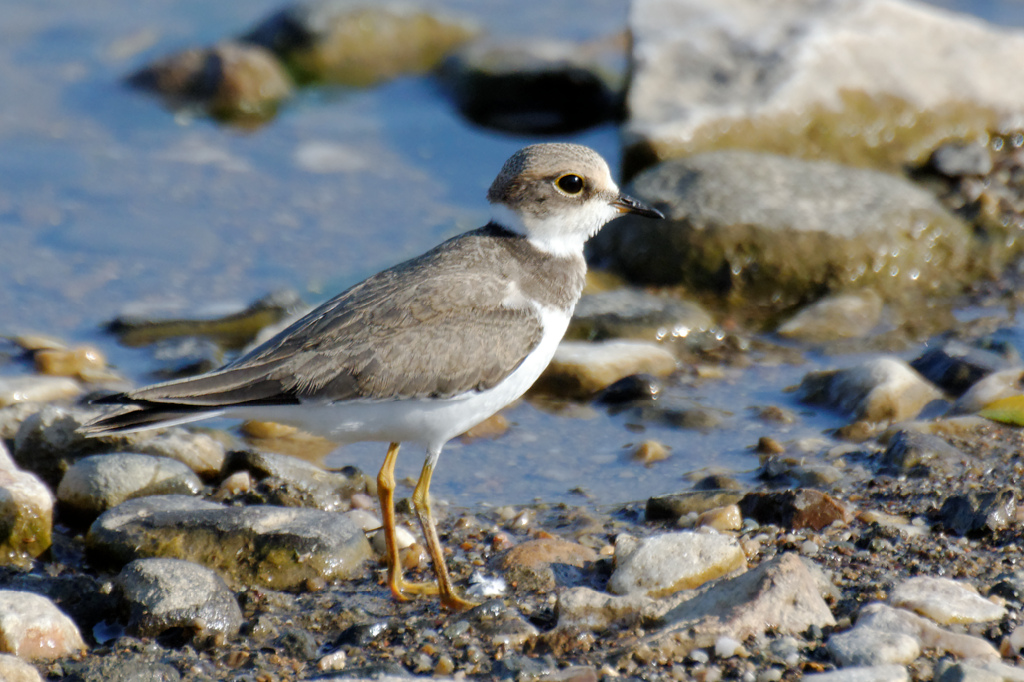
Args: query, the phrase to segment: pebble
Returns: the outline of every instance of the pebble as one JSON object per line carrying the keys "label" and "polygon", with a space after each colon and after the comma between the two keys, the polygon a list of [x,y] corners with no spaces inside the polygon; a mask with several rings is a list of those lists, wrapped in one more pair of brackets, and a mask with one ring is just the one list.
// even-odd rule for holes
{"label": "pebble", "polygon": [[645,520],[649,522],[664,520],[676,521],[681,517],[693,512],[698,514],[728,506],[738,502],[744,497],[743,493],[735,490],[706,489],[656,496],[648,499],[645,509]]}
{"label": "pebble", "polygon": [[744,517],[751,518],[762,524],[772,524],[795,530],[806,528],[818,531],[834,523],[846,524],[852,520],[852,515],[844,503],[823,492],[807,488],[786,491],[758,493],[748,493],[737,503]]}
{"label": "pebble", "polygon": [[526,541],[513,547],[497,558],[497,565],[505,574],[507,581],[519,589],[535,592],[539,591],[550,592],[559,587],[570,587],[578,585],[583,582],[589,572],[590,565],[598,560],[598,554],[592,549],[577,543],[557,538],[540,538]]}
{"label": "pebble", "polygon": [[992,171],[993,163],[990,150],[983,144],[977,142],[961,141],[954,141],[942,144],[934,150],[929,160],[930,164],[935,171],[945,176],[953,178],[963,176],[986,176]]}
{"label": "pebble", "polygon": [[693,589],[711,580],[746,567],[746,558],[738,542],[733,537],[710,533],[679,532],[655,535],[641,540],[623,534],[616,538],[615,571],[609,580],[608,590],[616,595],[642,593],[652,597],[662,597],[682,590]]}
{"label": "pebble", "polygon": [[910,676],[907,670],[903,665],[893,664],[885,664],[876,666],[863,666],[845,667],[838,670],[822,673],[817,673],[804,675],[803,679],[808,682],[909,682]]}
{"label": "pebble", "polygon": [[571,337],[592,340],[599,340],[611,338],[626,338],[653,341],[672,341],[687,340],[699,345],[705,341],[708,334],[714,334],[715,326],[713,317],[699,305],[690,301],[651,294],[635,288],[626,287],[583,296],[575,308],[568,333]]}
{"label": "pebble", "polygon": [[598,392],[594,397],[594,402],[612,405],[618,405],[635,402],[656,400],[662,391],[661,382],[656,378],[647,374],[635,374],[623,378]]}
{"label": "pebble", "polygon": [[128,614],[127,629],[131,635],[141,637],[156,637],[172,629],[179,628],[205,642],[237,635],[243,622],[243,616],[233,593],[217,573],[196,563],[175,559],[150,558],[132,561],[123,568],[115,580],[123,607]]}
{"label": "pebble", "polygon": [[971,535],[984,534],[1005,529],[1015,522],[1017,503],[1016,492],[1012,487],[993,492],[971,492],[964,494],[952,495],[946,498],[938,512],[938,521],[941,525],[959,535]]}
{"label": "pebble", "polygon": [[882,471],[907,475],[927,476],[933,472],[951,474],[961,471],[973,461],[971,457],[938,436],[906,430],[900,430],[888,440],[886,450],[882,453],[880,467]]}
{"label": "pebble", "polygon": [[716,658],[730,658],[741,654],[744,650],[741,642],[730,636],[724,635],[716,640],[714,648]]}
{"label": "pebble", "polygon": [[934,682],[1024,682],[1024,668],[997,661],[981,661],[971,660],[954,662],[943,658],[936,666],[935,674],[933,678]]}
{"label": "pebble", "polygon": [[632,458],[636,461],[649,467],[658,462],[666,460],[670,455],[670,448],[659,441],[655,440],[645,440],[634,448],[632,454]]}
{"label": "pebble", "polygon": [[203,490],[203,484],[195,473],[184,464],[170,458],[131,453],[116,453],[89,456],[78,461],[69,468],[57,489],[57,499],[74,513],[80,513],[91,518],[129,499],[153,495],[167,495],[172,494],[195,495]]}
{"label": "pebble", "polygon": [[642,373],[660,377],[670,374],[676,370],[676,360],[672,354],[656,343],[636,341],[611,341],[594,343],[562,340],[551,362],[532,390],[549,394],[578,399],[587,398],[626,376]]}
{"label": "pebble", "polygon": [[982,623],[1001,619],[1006,613],[1005,607],[996,604],[980,596],[975,588],[965,583],[945,578],[923,576],[906,580],[896,585],[890,594],[889,603],[894,606],[909,609],[927,617],[943,625],[958,623]]}
{"label": "pebble", "polygon": [[245,450],[233,453],[228,465],[230,470],[247,470],[257,482],[257,487],[265,496],[269,503],[282,506],[310,507],[327,511],[343,511],[350,508],[350,501],[353,494],[366,492],[366,480],[362,473],[354,469],[352,475],[327,471],[312,463],[290,456],[265,452]]}
{"label": "pebble", "polygon": [[709,510],[700,514],[695,521],[695,527],[707,527],[712,528],[718,531],[730,531],[741,530],[743,523],[742,514],[738,505],[734,504]]}
{"label": "pebble", "polygon": [[863,291],[827,296],[803,308],[792,317],[781,324],[776,330],[779,335],[804,341],[817,342],[867,336],[878,323],[881,317],[883,301],[874,291]]}
{"label": "pebble", "polygon": [[33,355],[33,361],[37,372],[44,375],[76,377],[87,381],[91,377],[101,376],[102,371],[106,369],[106,358],[99,349],[89,346],[82,346],[77,348],[67,349],[43,349],[36,351]]}
{"label": "pebble", "polygon": [[92,525],[85,541],[92,560],[99,564],[120,566],[138,558],[159,557],[195,561],[215,570],[232,586],[258,586],[281,590],[303,588],[311,581],[341,579],[362,575],[362,563],[371,557],[372,551],[361,527],[345,515],[310,509],[267,506],[229,507],[184,496],[168,495],[130,500],[103,513]]}
{"label": "pebble", "polygon": [[20,469],[16,466],[2,441],[0,441],[0,530],[0,565],[11,565],[22,568],[28,568],[34,558],[39,557],[51,546],[53,519],[54,498],[48,487],[36,476]]}
{"label": "pebble", "polygon": [[[399,551],[413,545],[416,541],[415,537],[411,531],[400,525],[396,525],[395,529],[396,533],[396,539]],[[386,540],[383,529],[373,534],[371,538],[371,543],[374,550],[379,556],[386,556]],[[374,517],[374,522],[371,528],[379,528],[381,524],[380,520]]]}
{"label": "pebble", "polygon": [[10,653],[22,658],[32,660],[49,660],[71,655],[86,648],[76,625],[48,598],[34,593],[12,590],[0,590],[0,652]]}
{"label": "pebble", "polygon": [[1009,358],[1002,354],[963,343],[952,339],[936,347],[929,348],[910,363],[911,367],[934,384],[954,396],[960,396],[978,382],[991,374],[1009,369],[1015,364],[1019,364],[1020,358]]}
{"label": "pebble", "polygon": [[604,631],[619,625],[629,625],[639,620],[642,616],[649,615],[658,608],[654,599],[642,593],[637,593],[620,596],[597,591],[587,587],[573,587],[558,593],[556,612],[558,616],[557,628],[569,631]]}
{"label": "pebble", "polygon": [[8,654],[0,654],[0,680],[4,680],[4,682],[43,682],[42,678],[36,668],[31,664],[14,655]]}
{"label": "pebble", "polygon": [[0,408],[24,402],[37,402],[42,403],[74,398],[81,394],[83,390],[81,385],[75,380],[69,377],[53,376],[34,376],[0,377]]}
{"label": "pebble", "polygon": [[803,402],[822,405],[836,409],[857,419],[872,422],[897,422],[915,418],[927,404],[943,398],[941,391],[926,381],[905,362],[895,357],[878,357],[847,369],[810,372],[803,379],[798,390],[798,395]]}
{"label": "pebble", "polygon": [[950,409],[950,414],[957,415],[975,414],[997,400],[1020,395],[1024,390],[1024,370],[1018,367],[994,372],[986,376],[969,387],[956,401]]}

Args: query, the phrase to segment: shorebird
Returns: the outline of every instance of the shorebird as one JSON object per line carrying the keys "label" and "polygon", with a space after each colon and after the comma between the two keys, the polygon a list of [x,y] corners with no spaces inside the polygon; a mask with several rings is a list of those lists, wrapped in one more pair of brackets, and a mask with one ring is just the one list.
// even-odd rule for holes
{"label": "shorebird", "polygon": [[[121,407],[81,427],[89,435],[145,430],[220,416],[287,423],[338,442],[381,441],[390,443],[377,479],[386,545],[389,589],[397,600],[412,594],[439,594],[443,606],[458,610],[474,605],[456,594],[449,576],[430,507],[429,485],[444,444],[520,397],[546,368],[565,332],[585,282],[584,243],[608,221],[625,212],[660,219],[661,213],[620,192],[603,157],[585,146],[558,143],[527,146],[507,160],[488,192],[493,218],[483,227],[454,237],[422,255],[378,273],[324,303],[274,337],[220,369],[199,376],[156,384],[97,400]],[[421,443],[428,452],[412,499],[432,561],[437,582],[412,584],[403,579],[395,530],[394,469],[401,442]]]}

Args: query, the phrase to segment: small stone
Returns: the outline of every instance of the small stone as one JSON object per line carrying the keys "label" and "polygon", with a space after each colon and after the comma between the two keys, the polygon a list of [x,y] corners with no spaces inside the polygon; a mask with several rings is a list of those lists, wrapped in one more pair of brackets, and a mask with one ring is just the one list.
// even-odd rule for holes
{"label": "small stone", "polygon": [[47,598],[33,593],[11,590],[0,590],[0,652],[10,653],[29,660],[49,660],[71,655],[86,648],[76,625]]}
{"label": "small stone", "polygon": [[545,538],[526,541],[512,548],[498,558],[498,567],[505,572],[507,580],[519,589],[540,592],[551,592],[557,587],[574,586],[580,584],[588,573],[589,565],[598,560],[598,554],[592,549],[576,543],[556,538]]}
{"label": "small stone", "polygon": [[623,378],[598,392],[594,397],[595,402],[611,405],[616,405],[641,401],[649,401],[657,399],[662,390],[661,383],[653,376],[646,374],[635,374]]}
{"label": "small stone", "polygon": [[945,176],[952,178],[964,176],[986,176],[992,171],[993,165],[991,153],[987,146],[977,142],[955,141],[942,144],[932,153],[929,162],[935,171]]}
{"label": "small stone", "polygon": [[682,590],[695,588],[711,580],[746,567],[746,558],[736,539],[724,535],[686,532],[679,532],[652,536],[639,541],[623,535],[616,538],[616,569],[608,582],[608,591],[617,594],[642,593],[652,597],[662,597]]}
{"label": "small stone", "polygon": [[93,517],[129,499],[151,495],[165,495],[178,494],[195,495],[202,491],[203,485],[195,473],[184,464],[170,458],[130,453],[117,453],[88,456],[78,461],[65,473],[57,490],[57,499],[74,512]]}
{"label": "small stone", "polygon": [[[395,528],[398,548],[400,550],[410,547],[416,542],[415,536],[406,527],[397,524]],[[374,551],[380,556],[386,556],[386,540],[383,528],[372,535],[371,542]],[[374,527],[380,527],[380,521],[375,519],[376,522]]]}
{"label": "small stone", "polygon": [[1020,395],[1024,392],[1024,371],[1019,367],[994,372],[982,378],[972,385],[959,397],[950,410],[950,414],[957,415],[975,414],[997,400]]}
{"label": "small stone", "polygon": [[598,391],[629,375],[645,373],[657,376],[665,376],[675,371],[676,361],[673,355],[657,344],[637,341],[613,341],[598,343],[563,341],[559,346],[550,364],[532,390],[572,398],[588,398]]}
{"label": "small stone", "polygon": [[226,119],[262,119],[274,114],[278,105],[291,96],[293,89],[292,81],[284,67],[273,53],[257,45],[226,41],[209,48],[193,48],[161,59],[128,77],[129,85],[160,94],[173,106],[200,104],[213,116]]}
{"label": "small stone", "polygon": [[748,493],[738,503],[744,517],[752,518],[762,524],[773,524],[796,530],[806,528],[819,531],[835,522],[846,524],[851,520],[851,515],[843,503],[826,494],[814,489],[799,489],[778,492],[758,493]]}
{"label": "small stone", "polygon": [[71,349],[62,349],[40,350],[34,353],[33,360],[37,371],[41,374],[58,376],[75,377],[84,379],[106,368],[106,358],[100,350],[90,346],[83,346]]}
{"label": "small stone", "polygon": [[343,511],[350,508],[350,499],[353,494],[366,491],[366,481],[362,473],[353,468],[351,475],[335,472],[329,472],[314,464],[291,456],[265,452],[247,450],[234,452],[228,466],[234,470],[248,470],[257,482],[257,487],[271,504],[292,507],[310,507],[327,511]]}
{"label": "small stone", "polygon": [[54,499],[49,489],[39,478],[18,468],[10,457],[4,444],[0,440],[0,565],[11,565],[23,568],[29,567],[33,559],[44,553],[51,546]]}
{"label": "small stone", "polygon": [[641,593],[620,596],[612,595],[585,587],[574,587],[558,593],[556,608],[558,616],[558,629],[570,630],[605,631],[617,625],[628,626],[638,622],[655,607],[655,600]]}
{"label": "small stone", "polygon": [[719,490],[697,490],[652,497],[648,499],[645,510],[645,519],[647,522],[665,520],[675,521],[691,512],[699,514],[711,510],[734,504],[743,498],[743,493],[733,490]]}
{"label": "small stone", "polygon": [[932,472],[949,473],[960,471],[972,461],[971,457],[938,436],[910,431],[900,430],[890,439],[881,459],[881,471],[925,477]]}
{"label": "small stone", "polygon": [[740,530],[742,527],[742,514],[738,505],[733,504],[722,507],[720,507],[704,512],[697,517],[695,527],[702,527],[706,526],[721,531]]}
{"label": "small stone", "polygon": [[317,664],[317,669],[323,672],[336,672],[344,669],[347,663],[347,653],[342,650],[338,650],[321,657]]}
{"label": "small stone", "polygon": [[36,668],[31,664],[14,655],[8,654],[0,654],[0,680],[4,680],[4,682],[43,682],[42,678]]}
{"label": "small stone", "polygon": [[51,402],[75,397],[81,394],[83,389],[79,383],[72,378],[55,376],[23,376],[19,377],[0,377],[0,408],[24,402]]}
{"label": "small stone", "polygon": [[230,475],[224,479],[218,489],[218,495],[222,497],[231,497],[246,493],[250,491],[252,487],[252,479],[249,471],[239,471]]}
{"label": "small stone", "polygon": [[949,496],[944,502],[938,513],[939,523],[959,535],[982,535],[1007,528],[1016,519],[1016,492],[1011,488],[1006,488],[1000,491],[984,493],[971,492],[966,494]]}
{"label": "small stone", "polygon": [[[934,384],[954,396],[960,396],[978,382],[991,374],[1009,369],[1015,364],[1019,364],[1019,358],[1008,358],[996,352],[979,348],[954,340],[929,349],[911,362],[911,367]],[[1021,371],[1018,367],[1018,378]]]}
{"label": "small stone", "polygon": [[737,640],[727,635],[723,635],[716,640],[714,648],[716,658],[730,658],[739,654],[743,649],[742,644]]}
{"label": "small stone", "polygon": [[903,581],[894,587],[888,601],[894,606],[906,608],[928,617],[940,624],[947,625],[955,623],[982,623],[1001,619],[1006,613],[1006,609],[980,596],[973,587],[964,583],[945,578],[931,577],[917,577]]}
{"label": "small stone", "polygon": [[883,304],[881,298],[871,290],[865,291],[827,296],[804,308],[795,315],[778,327],[777,333],[784,337],[815,342],[849,338],[858,338],[868,335],[880,320]]}
{"label": "small stone", "polygon": [[836,371],[812,372],[805,376],[798,390],[801,401],[813,404],[819,404],[834,408],[857,419],[875,422],[898,422],[916,417],[927,404],[942,399],[942,392],[927,382],[904,362],[895,358],[879,357],[851,368]]}
{"label": "small stone", "polygon": [[575,308],[568,333],[571,337],[594,341],[612,338],[627,338],[651,341],[687,341],[698,346],[706,341],[706,336],[715,330],[714,319],[697,304],[689,301],[650,294],[638,289],[621,288],[616,290],[583,296]]}
{"label": "small stone", "polygon": [[244,618],[234,595],[219,575],[205,567],[189,561],[151,558],[132,561],[124,567],[115,580],[125,610],[128,614],[127,630],[135,637],[157,637],[169,630],[179,628],[196,637],[200,643],[218,638],[233,637],[238,633]]}
{"label": "small stone", "polygon": [[647,466],[651,466],[656,463],[667,459],[670,454],[670,449],[661,442],[654,440],[645,440],[634,449],[631,456],[634,460]]}

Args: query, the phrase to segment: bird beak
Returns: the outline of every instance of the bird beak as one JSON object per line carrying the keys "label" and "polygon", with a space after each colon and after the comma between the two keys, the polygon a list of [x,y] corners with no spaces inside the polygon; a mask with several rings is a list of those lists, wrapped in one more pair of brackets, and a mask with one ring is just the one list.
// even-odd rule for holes
{"label": "bird beak", "polygon": [[661,219],[666,218],[661,212],[648,206],[636,199],[625,194],[620,193],[618,197],[609,203],[621,213],[631,213],[650,218]]}

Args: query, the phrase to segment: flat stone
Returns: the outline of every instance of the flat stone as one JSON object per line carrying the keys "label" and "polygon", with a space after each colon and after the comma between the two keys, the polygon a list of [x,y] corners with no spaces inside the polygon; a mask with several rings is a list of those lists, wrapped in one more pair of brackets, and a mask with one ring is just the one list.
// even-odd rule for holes
{"label": "flat stone", "polygon": [[86,648],[76,625],[47,598],[30,592],[10,590],[0,590],[0,652],[10,653],[22,658],[32,660],[46,660],[64,657]]}
{"label": "flat stone", "polygon": [[6,682],[42,682],[42,678],[36,668],[31,664],[14,655],[6,654],[0,654],[0,678]]}
{"label": "flat stone", "polygon": [[777,333],[784,337],[814,342],[863,337],[868,335],[877,325],[880,319],[883,305],[881,298],[871,290],[827,296],[805,307],[780,325],[777,329]]}
{"label": "flat stone", "polygon": [[586,295],[581,298],[574,311],[567,334],[571,338],[591,340],[601,340],[611,338],[627,338],[651,341],[693,340],[698,346],[708,333],[713,333],[715,324],[711,315],[696,303],[681,299],[655,295],[633,288],[620,288],[610,291]]}
{"label": "flat stone", "polygon": [[846,667],[838,670],[822,673],[817,673],[804,675],[803,679],[809,682],[909,682],[910,676],[907,670],[904,666],[896,664],[882,664],[884,665]]}
{"label": "flat stone", "polygon": [[908,579],[896,585],[890,594],[889,603],[894,606],[908,609],[928,617],[940,624],[947,625],[955,623],[978,623],[999,620],[1006,614],[1006,608],[983,598],[974,587],[964,583],[946,578],[924,576]]}
{"label": "flat stone", "polygon": [[798,392],[800,400],[807,403],[827,406],[861,420],[872,422],[897,422],[915,418],[927,404],[944,398],[941,391],[926,381],[903,361],[893,357],[879,357],[847,369],[815,372],[808,373],[801,382]]}
{"label": "flat stone", "polygon": [[294,85],[284,66],[273,53],[261,46],[230,41],[225,41],[208,48],[194,48],[164,57],[128,77],[129,85],[159,94],[172,106],[201,105],[214,117],[230,120],[239,119],[260,119],[272,116],[281,102],[291,97]]}
{"label": "flat stone", "polygon": [[973,458],[941,438],[934,435],[902,430],[889,439],[886,449],[882,454],[880,467],[882,471],[906,475],[927,476],[933,472],[950,474],[961,471],[972,462]]}
{"label": "flat stone", "polygon": [[849,523],[852,517],[849,511],[843,503],[827,494],[813,489],[797,489],[776,492],[758,493],[748,493],[738,503],[744,516],[752,518],[762,524],[772,524],[792,529],[810,528],[817,531],[837,522],[844,524]]}
{"label": "flat stone", "polygon": [[556,608],[559,629],[576,630],[604,631],[616,626],[628,627],[644,620],[650,620],[657,610],[657,601],[643,593],[637,593],[619,596],[597,591],[586,587],[573,587],[558,593]]}
{"label": "flat stone", "polygon": [[861,166],[885,166],[895,169],[924,163],[934,148],[949,139],[984,139],[1003,119],[1024,109],[1013,59],[1024,50],[1024,33],[919,2],[887,0],[812,1],[798,4],[703,0],[641,0],[631,5],[629,24],[633,40],[633,76],[627,103],[630,114],[624,133],[626,174],[657,160],[692,154],[708,149],[740,147],[808,157],[826,157]]}
{"label": "flat stone", "polygon": [[233,454],[228,468],[234,470],[247,469],[259,483],[259,488],[271,504],[282,506],[299,506],[316,508],[326,511],[344,511],[350,508],[352,495],[367,492],[367,484],[364,474],[354,469],[351,475],[327,471],[312,463],[291,456],[257,451],[240,451]]}
{"label": "flat stone", "polygon": [[126,565],[115,580],[124,608],[128,614],[127,630],[133,635],[140,637],[156,637],[173,628],[180,628],[203,641],[215,638],[232,637],[238,633],[243,621],[243,616],[233,593],[217,573],[196,563],[175,559],[137,559]]}
{"label": "flat stone", "polygon": [[635,341],[613,341],[594,343],[571,341],[562,341],[548,367],[531,390],[539,392],[573,398],[586,398],[627,376],[644,373],[656,376],[666,376],[676,370],[676,359],[671,353],[655,343]]}
{"label": "flat stone", "polygon": [[828,651],[836,662],[842,666],[873,666],[907,664],[917,659],[921,653],[921,645],[919,639],[908,633],[887,631],[866,627],[856,627],[851,630],[833,635],[827,640]]}
{"label": "flat stone", "polygon": [[34,375],[17,377],[0,377],[0,408],[24,402],[49,402],[77,397],[83,389],[80,383],[70,377],[56,376],[41,376]]}
{"label": "flat stone", "polygon": [[90,556],[99,564],[120,566],[138,558],[159,557],[194,561],[216,571],[233,587],[259,586],[282,590],[303,588],[309,580],[347,579],[362,574],[363,562],[373,555],[361,527],[345,515],[311,509],[264,506],[229,507],[184,496],[158,496],[130,500],[102,514],[91,526],[86,541]]}
{"label": "flat stone", "polygon": [[648,499],[645,510],[645,520],[649,522],[663,520],[675,521],[692,512],[699,514],[714,509],[734,504],[743,498],[744,493],[733,490],[695,490],[656,496]]}
{"label": "flat stone", "polygon": [[353,2],[349,0],[309,0],[293,4],[268,16],[242,38],[246,42],[262,46],[276,53],[301,80],[326,81],[356,86],[367,86],[402,75],[428,73],[451,51],[475,35],[479,29],[472,23],[434,13],[407,2]]}
{"label": "flat stone", "polygon": [[823,627],[835,625],[835,621],[822,595],[837,596],[837,590],[814,564],[792,553],[785,553],[765,562],[741,575],[716,582],[667,612],[662,618],[662,629],[652,634],[647,641],[652,648],[666,655],[683,655],[698,648],[710,648],[723,635],[743,642],[749,637],[760,637],[769,629],[779,635],[798,635],[813,625]]}
{"label": "flat stone", "polygon": [[27,569],[34,559],[51,547],[54,499],[48,487],[37,476],[16,467],[5,446],[0,440],[0,565],[11,565]]}
{"label": "flat stone", "polygon": [[526,541],[511,548],[498,558],[498,567],[505,572],[507,581],[520,589],[549,592],[561,587],[578,585],[587,573],[585,569],[599,558],[594,550],[574,542],[555,538],[541,538]]}
{"label": "flat stone", "polygon": [[[993,351],[975,347],[956,340],[952,340],[927,350],[910,363],[911,367],[934,384],[954,396],[960,396],[978,382],[991,374],[1012,368],[1020,363],[1020,357],[1010,357]],[[1022,369],[1018,367],[1018,380]]]}
{"label": "flat stone", "polygon": [[57,489],[57,499],[71,510],[93,517],[129,499],[153,495],[195,495],[202,491],[203,485],[197,475],[186,465],[170,458],[131,453],[116,453],[88,456],[78,461],[68,469]]}
{"label": "flat stone", "polygon": [[445,60],[438,72],[438,77],[453,97],[463,116],[480,125],[519,133],[548,134],[578,131],[617,117],[620,112],[627,71],[627,40],[623,34],[612,38],[585,43],[547,38],[518,39],[498,42],[492,39],[475,41],[456,51]]}
{"label": "flat stone", "polygon": [[608,590],[615,594],[645,594],[655,598],[698,587],[702,584],[746,567],[746,557],[738,542],[732,537],[715,533],[681,532],[657,535],[640,540],[622,534],[616,540],[615,570],[608,583]]}

